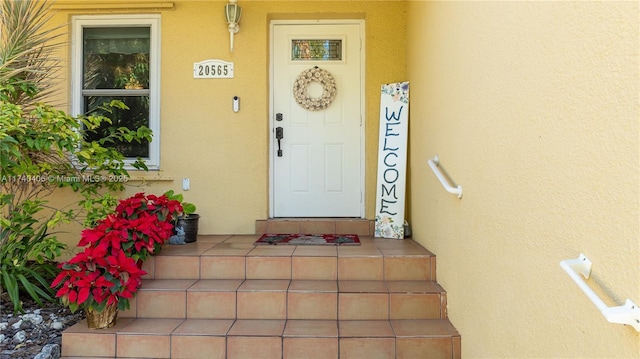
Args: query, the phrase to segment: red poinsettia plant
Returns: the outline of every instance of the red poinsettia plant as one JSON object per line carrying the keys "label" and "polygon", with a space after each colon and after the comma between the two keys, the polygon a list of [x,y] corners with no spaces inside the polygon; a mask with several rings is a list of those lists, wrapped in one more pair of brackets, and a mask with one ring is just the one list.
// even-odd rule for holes
{"label": "red poinsettia plant", "polygon": [[133,196],[119,202],[114,212],[98,222],[95,227],[83,230],[78,246],[85,247],[84,251],[77,254],[70,260],[59,265],[61,271],[52,283],[51,288],[60,287],[56,294],[73,312],[80,307],[102,312],[107,305],[117,305],[119,310],[129,309],[129,299],[133,298],[142,283],[142,277],[147,273],[140,268],[149,255],[156,253],[173,233],[173,220],[183,212],[182,197],[170,191],[160,196],[138,193]]}
{"label": "red poinsettia plant", "polygon": [[113,253],[105,253],[101,248],[86,247],[84,251],[78,254],[68,261],[60,265],[61,271],[51,284],[52,288],[61,285],[55,296],[61,298],[62,303],[74,312],[80,307],[102,312],[107,305],[117,305],[119,310],[125,310],[129,308],[129,299],[133,298],[142,283],[142,276],[146,274],[145,270],[140,269],[134,259],[126,256],[124,251],[120,250]]}
{"label": "red poinsettia plant", "polygon": [[99,222],[94,228],[86,229],[82,232],[79,246],[89,246],[98,248],[105,252],[123,250],[127,256],[137,261],[144,261],[148,256],[157,252],[173,233],[173,221],[183,210],[180,198],[175,199],[171,191],[160,196],[138,193],[127,199],[120,201],[114,213]]}

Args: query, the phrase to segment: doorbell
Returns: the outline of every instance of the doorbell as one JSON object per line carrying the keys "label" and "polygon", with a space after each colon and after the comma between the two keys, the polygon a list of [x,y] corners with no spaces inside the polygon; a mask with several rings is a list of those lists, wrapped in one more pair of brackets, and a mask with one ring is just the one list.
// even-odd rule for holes
{"label": "doorbell", "polygon": [[233,111],[237,113],[239,110],[240,106],[239,102],[240,100],[238,96],[234,96],[233,99]]}

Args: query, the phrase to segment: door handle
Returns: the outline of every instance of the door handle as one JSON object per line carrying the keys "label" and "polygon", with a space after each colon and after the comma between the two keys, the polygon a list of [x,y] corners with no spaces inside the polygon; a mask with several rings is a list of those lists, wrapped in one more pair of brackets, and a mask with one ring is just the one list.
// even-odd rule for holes
{"label": "door handle", "polygon": [[277,127],[276,130],[276,136],[278,147],[277,152],[277,156],[282,158],[283,152],[281,148],[281,141],[283,138],[283,127]]}

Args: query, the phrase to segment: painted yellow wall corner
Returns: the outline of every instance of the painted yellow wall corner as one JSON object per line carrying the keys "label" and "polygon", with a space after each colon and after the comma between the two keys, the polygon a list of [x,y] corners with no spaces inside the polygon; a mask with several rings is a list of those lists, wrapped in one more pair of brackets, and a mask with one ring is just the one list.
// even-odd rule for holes
{"label": "painted yellow wall corner", "polygon": [[[628,326],[609,323],[559,266],[560,260],[578,257],[581,252],[594,262],[590,284],[609,306],[622,305],[627,298],[640,304],[640,111],[639,104],[640,80],[639,2],[536,1],[518,2],[409,1],[408,6],[408,77],[411,82],[410,161],[412,236],[436,254],[438,282],[447,290],[449,316],[461,334],[463,358],[640,358],[640,334]],[[464,188],[462,200],[444,191],[426,163],[435,154],[451,177]]]}

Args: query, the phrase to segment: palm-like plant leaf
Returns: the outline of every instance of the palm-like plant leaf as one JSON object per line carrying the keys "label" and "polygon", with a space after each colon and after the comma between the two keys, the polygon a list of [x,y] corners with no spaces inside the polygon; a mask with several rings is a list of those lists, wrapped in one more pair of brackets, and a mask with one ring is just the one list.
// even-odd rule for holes
{"label": "palm-like plant leaf", "polygon": [[51,4],[47,1],[23,0],[19,1],[11,0],[1,0],[0,5],[0,86],[4,88],[12,88],[16,91],[3,91],[11,103],[21,104],[27,109],[51,93],[60,61],[55,56],[55,51],[62,43],[58,40],[64,33],[60,31],[63,26],[50,27],[48,23],[54,14],[50,9]]}

